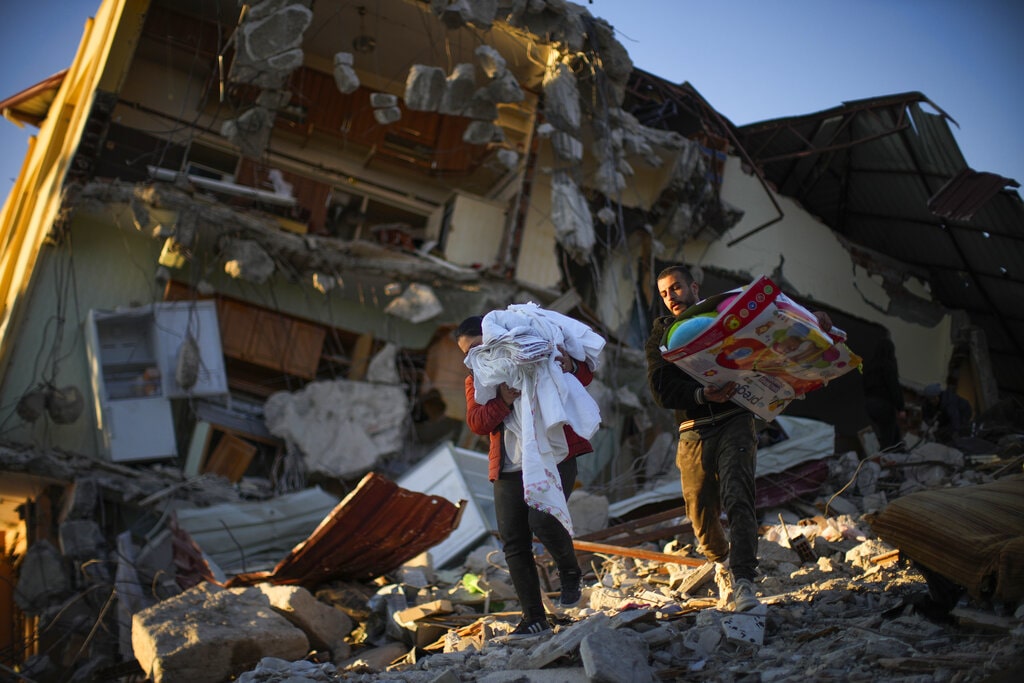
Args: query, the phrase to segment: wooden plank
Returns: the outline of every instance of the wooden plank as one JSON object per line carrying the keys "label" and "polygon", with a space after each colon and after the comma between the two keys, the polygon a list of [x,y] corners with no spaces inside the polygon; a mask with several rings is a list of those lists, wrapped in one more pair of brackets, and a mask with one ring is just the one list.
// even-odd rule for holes
{"label": "wooden plank", "polygon": [[249,466],[257,450],[256,446],[238,437],[225,433],[208,459],[203,471],[223,476],[233,483],[240,480]]}
{"label": "wooden plank", "polygon": [[644,529],[675,518],[685,517],[685,507],[680,506],[647,516],[626,522],[580,536],[580,540],[593,541],[600,541],[620,536],[628,536],[633,546],[646,541],[662,539],[682,533],[692,533],[692,524],[686,522],[669,527],[663,527],[642,533],[638,530]]}
{"label": "wooden plank", "polygon": [[365,379],[366,374],[371,356],[374,338],[372,334],[368,333],[359,336],[353,348],[351,355],[351,364],[347,379],[359,381]]}
{"label": "wooden plank", "polygon": [[696,567],[704,565],[708,560],[701,558],[694,558],[634,548],[577,540],[573,540],[574,549],[580,551],[615,555],[666,563],[671,563]]}

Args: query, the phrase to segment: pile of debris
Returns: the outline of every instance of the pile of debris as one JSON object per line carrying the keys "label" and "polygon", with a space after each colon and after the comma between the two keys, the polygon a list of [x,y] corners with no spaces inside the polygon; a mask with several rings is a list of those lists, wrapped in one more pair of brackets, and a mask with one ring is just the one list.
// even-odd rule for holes
{"label": "pile of debris", "polygon": [[[982,681],[999,672],[1024,671],[1024,552],[1024,484],[1020,455],[974,457],[938,444],[919,444],[905,452],[860,459],[854,453],[828,458],[828,479],[814,492],[762,509],[758,589],[763,605],[740,615],[718,609],[711,569],[695,554],[680,507],[624,521],[576,542],[586,574],[582,606],[565,611],[548,602],[554,632],[531,639],[509,641],[504,638],[520,619],[499,543],[491,536],[448,568],[434,569],[423,546],[384,541],[370,533],[382,521],[401,516],[364,492],[386,484],[375,474],[326,515],[314,510],[319,526],[271,571],[223,576],[213,561],[219,548],[202,549],[183,530],[187,514],[158,559],[152,543],[139,550],[124,531],[104,562],[102,510],[85,504],[93,484],[78,485],[63,507],[61,548],[35,542],[20,564],[16,598],[27,613],[38,617],[44,647],[17,671],[27,681],[98,680],[208,681],[468,681],[829,680]],[[164,500],[183,493],[199,497],[208,508],[239,498],[237,486],[217,490],[216,479],[174,481],[159,468],[113,468],[93,481],[98,488],[120,487],[126,502]],[[459,521],[452,505],[390,485],[406,505],[437,507],[442,521],[423,525],[421,536],[449,534]],[[538,545],[538,564],[549,598],[558,595],[552,562]],[[49,467],[74,468],[76,461],[50,453]],[[301,506],[329,509],[333,499],[304,498]],[[985,535],[970,526],[979,508]],[[405,516],[424,518],[420,508],[403,507]],[[152,529],[152,520],[133,519],[127,524]],[[593,520],[580,520],[579,528],[593,528]],[[948,512],[937,525],[935,508]],[[22,469],[39,470],[35,458]]]}
{"label": "pile of debris", "polygon": [[[767,526],[759,542],[762,606],[741,614],[718,611],[708,570],[625,556],[594,558],[583,608],[559,610],[550,604],[555,633],[510,642],[503,638],[518,621],[498,551],[476,552],[459,571],[435,574],[421,564],[409,564],[394,574],[397,579],[367,597],[365,589],[343,584],[321,587],[315,601],[305,590],[293,587],[245,588],[230,594],[203,585],[135,617],[135,652],[153,680],[227,680],[234,653],[259,650],[264,657],[238,681],[488,681],[642,681],[691,679],[728,681],[863,680],[980,681],[997,672],[1023,666],[1024,610],[963,603],[946,615],[938,615],[930,602],[924,577],[854,519],[846,515]],[[247,624],[235,639],[224,639],[224,623]],[[351,643],[334,650],[329,642],[343,633]],[[796,538],[808,539],[809,556],[794,549]],[[194,634],[192,645],[185,647],[184,633]],[[283,615],[270,625],[274,611]]]}

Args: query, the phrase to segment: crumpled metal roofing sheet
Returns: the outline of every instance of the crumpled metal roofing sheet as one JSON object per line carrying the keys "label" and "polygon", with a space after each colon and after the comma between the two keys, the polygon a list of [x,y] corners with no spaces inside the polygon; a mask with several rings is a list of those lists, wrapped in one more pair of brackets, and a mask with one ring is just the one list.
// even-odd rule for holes
{"label": "crumpled metal roofing sheet", "polygon": [[239,574],[227,581],[226,586],[250,585],[263,582],[310,587],[332,580],[368,580],[398,568],[403,563],[447,538],[459,524],[465,501],[456,504],[444,498],[410,491],[377,473],[369,473],[330,513],[313,532],[270,571]]}

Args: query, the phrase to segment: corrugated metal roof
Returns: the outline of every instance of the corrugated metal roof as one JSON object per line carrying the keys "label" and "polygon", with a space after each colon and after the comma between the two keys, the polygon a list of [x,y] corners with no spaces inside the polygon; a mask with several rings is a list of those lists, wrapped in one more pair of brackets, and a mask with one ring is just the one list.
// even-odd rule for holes
{"label": "corrugated metal roof", "polygon": [[968,220],[999,191],[1008,186],[1020,187],[1018,182],[993,173],[979,173],[968,167],[945,184],[928,202],[928,209],[937,216],[959,220]]}
{"label": "corrugated metal roof", "polygon": [[920,93],[908,93],[849,102],[835,108],[804,116],[760,122],[737,128],[740,142],[779,193],[794,198],[811,213],[854,244],[901,261],[928,279],[935,298],[949,309],[964,311],[986,336],[1001,395],[1024,397],[1024,309],[1018,304],[1024,296],[1024,206],[1016,190],[1017,182],[990,174],[977,174],[969,169],[948,124],[952,119]]}
{"label": "corrugated metal roof", "polygon": [[410,491],[377,473],[368,473],[355,489],[344,498],[306,539],[299,544],[270,571],[239,574],[225,582],[226,586],[250,585],[261,582],[312,587],[327,581],[339,579],[360,581],[371,579],[398,568],[403,563],[447,538],[458,525],[464,508],[463,500],[457,505],[444,498]]}

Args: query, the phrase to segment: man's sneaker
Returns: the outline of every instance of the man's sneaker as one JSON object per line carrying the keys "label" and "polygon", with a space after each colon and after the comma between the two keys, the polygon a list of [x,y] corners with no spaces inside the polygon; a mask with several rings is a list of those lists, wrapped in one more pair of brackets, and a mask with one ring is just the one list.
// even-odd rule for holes
{"label": "man's sneaker", "polygon": [[517,640],[545,634],[551,631],[551,627],[546,618],[531,620],[524,618],[515,629],[506,636],[506,640]]}
{"label": "man's sneaker", "polygon": [[581,570],[572,570],[560,575],[561,588],[561,592],[559,600],[559,607],[564,608],[569,608],[576,607],[579,603],[581,599]]}
{"label": "man's sneaker", "polygon": [[733,577],[731,571],[724,565],[717,563],[716,566],[715,580],[718,591],[718,600],[717,605],[718,609],[723,610],[727,609],[729,604],[733,601]]}
{"label": "man's sneaker", "polygon": [[761,604],[756,595],[756,590],[753,582],[747,579],[737,579],[733,588],[733,608],[735,612],[745,612]]}

